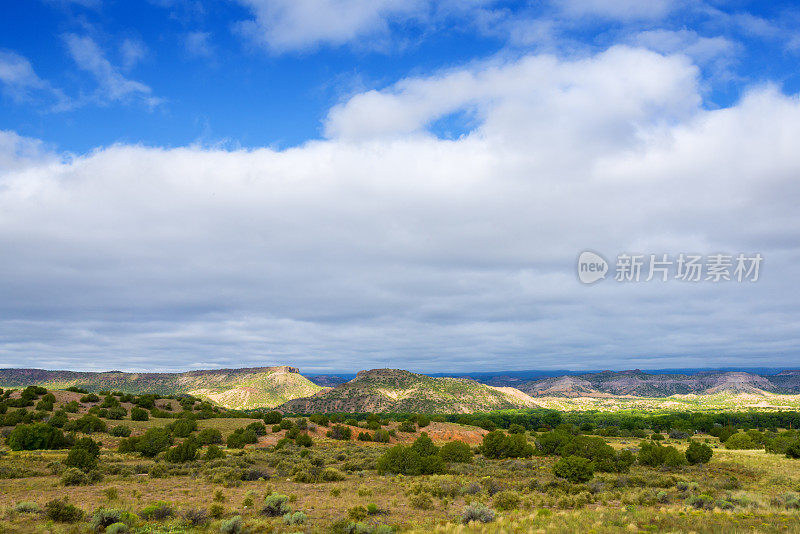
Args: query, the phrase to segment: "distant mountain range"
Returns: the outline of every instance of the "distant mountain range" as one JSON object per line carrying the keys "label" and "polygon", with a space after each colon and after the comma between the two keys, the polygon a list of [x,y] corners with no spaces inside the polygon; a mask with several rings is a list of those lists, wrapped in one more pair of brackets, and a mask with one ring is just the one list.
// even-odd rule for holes
{"label": "distant mountain range", "polygon": [[764,375],[733,371],[703,371],[692,374],[651,374],[638,370],[620,371],[621,372],[608,371],[575,375],[551,377],[538,380],[525,381],[514,377],[495,376],[485,382],[490,385],[514,387],[534,397],[549,396],[575,397],[580,396],[616,396],[625,395],[645,397],[663,397],[678,394],[712,394],[725,391],[748,393],[764,392],[790,394],[800,393],[800,370],[786,370],[773,375]]}
{"label": "distant mountain range", "polygon": [[[465,377],[432,376],[395,369],[376,369],[360,372],[351,380],[349,376],[319,375],[306,378],[294,366],[271,367],[193,371],[178,373],[132,373],[113,371],[100,373],[27,369],[0,369],[0,387],[18,388],[33,384],[55,389],[77,386],[90,391],[117,390],[135,393],[191,394],[230,408],[276,408],[291,413],[331,412],[401,412],[462,413],[533,407],[590,407],[609,400],[625,401],[630,406],[638,406],[631,400],[687,396],[747,396],[747,406],[772,406],[767,402],[755,402],[752,397],[800,394],[800,370],[784,370],[771,375],[737,371],[702,371],[694,373],[654,374],[636,370],[615,372],[611,371],[546,377],[532,380],[518,374],[481,376],[481,380]],[[781,399],[777,406],[793,406],[800,398]],[[568,399],[593,399],[594,403],[570,404]]]}

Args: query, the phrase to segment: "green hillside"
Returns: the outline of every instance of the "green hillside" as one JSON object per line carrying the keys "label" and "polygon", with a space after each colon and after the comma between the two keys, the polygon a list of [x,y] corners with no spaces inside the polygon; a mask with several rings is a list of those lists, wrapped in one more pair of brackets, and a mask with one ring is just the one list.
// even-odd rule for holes
{"label": "green hillside", "polygon": [[497,388],[485,385],[469,379],[444,377],[437,378],[402,370],[388,369],[377,369],[359,372],[355,379],[331,389],[320,392],[309,398],[297,398],[279,407],[282,411],[297,413],[324,412],[411,412],[434,413],[466,413],[505,409],[534,407],[538,404],[532,398],[513,388]]}
{"label": "green hillside", "polygon": [[192,371],[180,373],[130,373],[113,371],[96,373],[90,372],[55,371],[32,369],[0,369],[0,387],[17,388],[33,385],[41,385],[50,389],[62,389],[75,386],[91,391],[113,390],[135,393],[179,394],[184,393],[207,399],[227,408],[247,408],[274,407],[294,398],[313,395],[323,389],[301,375],[297,368],[285,366],[271,367]]}

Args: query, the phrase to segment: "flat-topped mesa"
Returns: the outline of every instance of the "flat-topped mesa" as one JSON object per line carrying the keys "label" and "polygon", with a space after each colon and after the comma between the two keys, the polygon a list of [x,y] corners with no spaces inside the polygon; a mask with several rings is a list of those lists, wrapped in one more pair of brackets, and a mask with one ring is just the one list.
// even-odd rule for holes
{"label": "flat-topped mesa", "polygon": [[229,368],[202,370],[190,371],[179,373],[163,373],[166,374],[181,374],[189,376],[198,376],[216,374],[240,374],[263,373],[292,373],[299,374],[299,368],[282,364],[281,366],[256,367],[242,368]]}
{"label": "flat-topped mesa", "polygon": [[357,372],[356,379],[369,378],[404,377],[413,376],[416,374],[406,370],[387,368],[376,368],[378,369],[362,370]]}

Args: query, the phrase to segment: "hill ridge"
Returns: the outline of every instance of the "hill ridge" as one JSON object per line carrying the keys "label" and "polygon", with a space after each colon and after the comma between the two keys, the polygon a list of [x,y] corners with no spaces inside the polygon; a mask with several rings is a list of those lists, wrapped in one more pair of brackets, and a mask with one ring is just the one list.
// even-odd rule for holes
{"label": "hill ridge", "polygon": [[210,400],[227,408],[271,408],[297,397],[313,395],[322,388],[301,375],[297,367],[279,366],[226,369],[195,370],[183,372],[149,372],[145,373],[112,371],[100,372],[10,368],[0,370],[0,387],[17,388],[33,384],[55,389],[62,389],[72,386],[80,387],[90,391],[117,390],[133,393],[179,394],[184,393]]}

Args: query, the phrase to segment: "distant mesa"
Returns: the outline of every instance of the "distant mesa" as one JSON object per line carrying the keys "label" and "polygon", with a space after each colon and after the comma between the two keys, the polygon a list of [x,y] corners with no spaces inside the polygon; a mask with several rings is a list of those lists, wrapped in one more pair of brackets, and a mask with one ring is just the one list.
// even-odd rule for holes
{"label": "distant mesa", "polygon": [[0,369],[0,387],[18,388],[33,384],[40,385],[53,389],[63,389],[73,385],[90,391],[116,390],[134,393],[155,393],[164,395],[187,394],[209,400],[227,408],[240,409],[274,407],[294,398],[312,395],[323,389],[301,375],[297,367],[287,366],[199,370],[176,373],[130,373],[118,371],[98,372],[53,371],[37,369]]}

